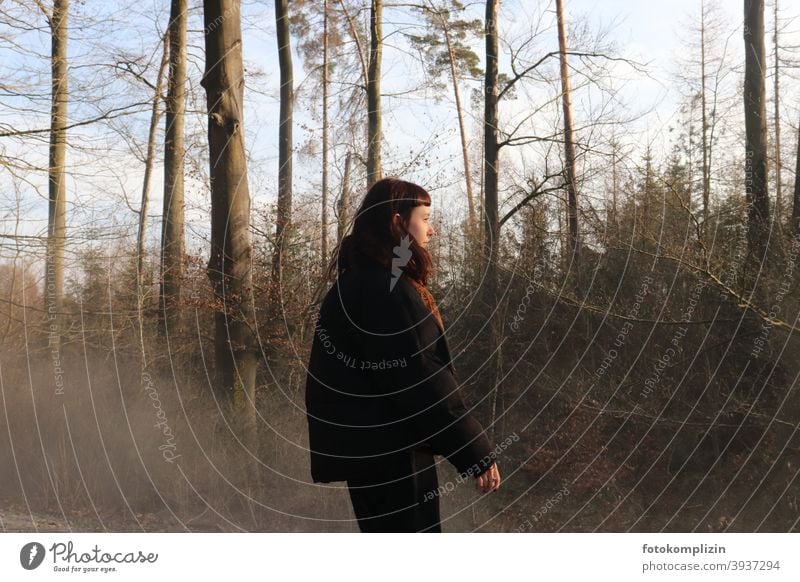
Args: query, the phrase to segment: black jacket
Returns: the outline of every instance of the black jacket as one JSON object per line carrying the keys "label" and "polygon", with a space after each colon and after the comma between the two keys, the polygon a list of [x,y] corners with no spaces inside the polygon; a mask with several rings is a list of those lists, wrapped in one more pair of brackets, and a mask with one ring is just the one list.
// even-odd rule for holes
{"label": "black jacket", "polygon": [[434,317],[404,274],[392,283],[391,270],[375,263],[356,271],[348,269],[341,273],[323,300],[315,328],[306,382],[306,403],[312,480],[316,482],[342,481],[363,477],[390,466],[405,466],[411,450],[420,449],[446,456],[462,476],[476,476],[486,471],[493,462],[490,445],[481,425],[467,412],[460,397],[447,342]]}

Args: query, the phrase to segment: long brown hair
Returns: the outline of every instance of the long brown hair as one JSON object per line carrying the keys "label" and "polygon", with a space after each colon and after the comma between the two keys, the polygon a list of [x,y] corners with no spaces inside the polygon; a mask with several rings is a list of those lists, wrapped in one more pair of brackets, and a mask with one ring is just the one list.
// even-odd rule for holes
{"label": "long brown hair", "polygon": [[[391,269],[393,258],[397,259],[394,250],[397,246],[408,247],[410,258],[402,267],[403,272],[425,285],[432,271],[431,254],[412,237],[406,228],[413,208],[423,205],[431,206],[431,197],[425,189],[415,184],[395,178],[385,178],[376,182],[366,194],[353,223],[352,232],[343,238],[334,253],[334,257],[328,271],[329,278],[349,268],[356,270],[369,259]],[[398,212],[402,219],[399,228],[392,218]],[[404,244],[400,242],[407,234],[410,244]]]}

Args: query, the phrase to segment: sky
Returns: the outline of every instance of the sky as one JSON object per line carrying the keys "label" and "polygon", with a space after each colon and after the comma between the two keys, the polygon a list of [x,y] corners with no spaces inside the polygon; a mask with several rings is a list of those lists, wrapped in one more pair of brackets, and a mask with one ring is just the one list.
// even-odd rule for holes
{"label": "sky", "polygon": [[[668,126],[676,124],[675,112],[679,97],[675,83],[676,59],[685,54],[685,24],[690,13],[698,14],[701,0],[672,0],[658,4],[629,0],[566,0],[567,20],[573,28],[587,18],[590,30],[609,28],[609,39],[617,44],[619,54],[647,64],[647,76],[618,65],[620,97],[632,114],[649,112],[645,118],[633,124],[650,141],[660,141],[667,150]],[[385,157],[391,168],[401,168],[425,145],[430,149],[422,164],[409,170],[406,177],[436,189],[445,201],[452,195],[456,205],[461,194],[451,186],[459,181],[460,162],[454,111],[449,97],[438,103],[417,96],[384,97]],[[272,3],[268,1],[250,3],[245,6],[244,54],[246,62],[261,69],[263,75],[249,78],[245,106],[245,131],[251,157],[250,172],[254,208],[274,202],[277,167],[278,88],[277,51]],[[109,151],[109,162],[98,165],[97,156],[81,167],[80,176],[69,183],[73,219],[81,225],[93,220],[102,225],[113,214],[114,228],[135,225],[141,179],[142,164],[124,155],[121,141],[93,134],[91,129],[81,129],[83,137],[97,142],[97,152]],[[75,28],[69,54],[85,61],[115,45],[144,53],[151,44],[156,30],[166,22],[166,1],[144,0],[134,8],[115,0],[103,5],[94,0],[94,7],[112,18],[112,26],[103,34]],[[526,31],[527,17],[552,8],[552,3],[523,0],[507,0],[501,3],[501,32],[512,38]],[[22,184],[26,218],[20,228],[32,234],[46,231],[46,176],[33,173],[27,179],[39,187],[38,195]],[[313,204],[318,195],[319,160],[296,155],[294,163],[296,206]],[[408,89],[409,59],[388,45],[385,51],[383,90],[387,93]],[[189,176],[188,222],[199,234],[205,230],[208,195],[200,181]],[[741,0],[720,0],[720,6],[730,24],[732,57],[741,53]],[[15,221],[8,176],[0,175],[2,231],[20,227]],[[32,163],[46,165],[46,141],[19,149],[18,143],[0,139],[4,152],[18,152]],[[160,221],[161,168],[156,168],[152,191],[151,244],[156,245]],[[307,137],[304,127],[319,125],[305,110],[306,102],[299,102],[295,110],[295,144],[298,148]],[[800,5],[783,0],[782,10],[788,29],[787,44],[798,38]],[[21,116],[3,106],[5,98],[0,99],[0,120],[18,127],[46,123],[46,117]],[[190,22],[195,63],[202,63],[201,25],[198,11]],[[581,108],[597,107],[596,96],[579,90],[575,94],[576,122],[580,123]],[[783,90],[787,123],[797,118],[798,94]],[[553,26],[543,29],[536,50],[551,50],[558,45]],[[527,99],[519,98],[500,111],[510,119],[527,113]],[[150,112],[144,108],[129,130],[142,141]],[[46,31],[26,36],[24,40],[39,44],[37,51],[46,56],[48,47]],[[414,20],[387,7],[386,20],[406,26]],[[467,119],[472,141],[480,141],[480,118]],[[29,63],[4,59],[0,52],[0,68],[25,69]],[[483,18],[483,2],[467,2],[475,18]],[[295,85],[305,77],[301,61],[295,59]],[[501,46],[501,72],[508,72],[508,56]],[[203,99],[195,103],[198,122],[202,124]],[[86,155],[71,151],[70,159],[78,165]],[[92,88],[95,93],[112,100],[115,93]],[[771,30],[771,7],[767,2],[766,29]],[[38,78],[39,86],[48,86],[45,73]],[[527,157],[523,152],[513,152],[514,159]],[[464,101],[468,103],[469,93],[462,88]],[[73,118],[88,113],[71,111]],[[482,44],[476,44],[476,52],[482,53]],[[771,37],[768,33],[767,48],[769,54]]]}

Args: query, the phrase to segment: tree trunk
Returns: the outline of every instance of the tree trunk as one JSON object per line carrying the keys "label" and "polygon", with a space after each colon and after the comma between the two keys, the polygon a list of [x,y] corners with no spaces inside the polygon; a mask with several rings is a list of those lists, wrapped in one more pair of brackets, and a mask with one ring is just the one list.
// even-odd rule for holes
{"label": "tree trunk", "polygon": [[356,46],[356,50],[361,68],[363,81],[365,86],[368,84],[369,74],[363,47],[360,36],[346,5],[343,0],[339,0],[339,4],[343,14],[348,24],[348,28]]}
{"label": "tree trunk", "polygon": [[352,153],[348,150],[345,160],[345,165],[338,208],[337,236],[338,238],[337,243],[341,241],[345,236],[348,223],[348,214],[350,190],[350,179],[352,159]]}
{"label": "tree trunk", "polygon": [[382,49],[382,18],[383,0],[371,0],[370,31],[370,46],[367,87],[368,121],[367,182],[368,188],[382,177],[381,144],[382,139],[381,118],[381,71]]}
{"label": "tree trunk", "polygon": [[229,400],[242,417],[241,422],[247,436],[253,436],[255,421],[255,383],[258,360],[253,330],[255,325],[252,303],[252,285],[250,225],[250,199],[247,174],[243,122],[243,76],[240,4],[238,0],[204,0],[205,47],[205,72],[201,83],[207,94],[209,156],[211,187],[211,249],[207,272],[219,305],[215,318],[215,385],[222,399]]}
{"label": "tree trunk", "polygon": [[[490,269],[487,274],[496,273],[499,230],[498,203],[499,150],[497,125],[498,121],[498,90],[497,86],[498,72],[498,50],[497,21],[499,0],[486,0],[486,60],[484,114],[484,158],[485,162],[484,193],[484,214],[485,218],[484,239],[485,258]],[[489,284],[493,285],[493,278],[489,278]]]}
{"label": "tree trunk", "polygon": [[139,216],[139,225],[137,239],[137,293],[139,309],[141,310],[143,299],[143,288],[145,245],[150,188],[157,138],[163,80],[169,54],[168,37],[168,31],[163,38],[162,58],[159,66],[153,100],[149,130],[142,190],[142,197]]}
{"label": "tree trunk", "polygon": [[708,226],[710,197],[710,146],[708,138],[708,130],[709,128],[707,106],[706,81],[705,33],[706,23],[706,17],[705,2],[701,2],[701,9],[701,113],[702,119],[701,123],[702,139],[702,178],[703,220],[701,230],[701,236],[704,243],[706,236],[706,230]]}
{"label": "tree trunk", "polygon": [[[493,390],[492,403],[497,401],[500,358],[496,350],[499,345],[501,323],[496,308],[498,304],[498,266],[500,235],[498,200],[499,153],[498,132],[498,18],[499,0],[487,0],[485,16],[486,48],[486,57],[484,119],[484,152],[485,162],[484,211],[485,215],[484,238],[484,245],[486,284],[484,295],[484,306],[492,319],[489,326],[490,333],[486,356],[489,375],[489,384]],[[489,434],[494,435],[494,421]]]}
{"label": "tree trunk", "polygon": [[643,192],[643,198],[641,218],[642,227],[640,235],[643,235],[643,240],[649,237],[652,237],[653,233],[649,228],[650,210],[650,200],[653,195],[652,188],[654,180],[653,163],[653,156],[651,146],[649,143],[646,148],[645,157],[645,182]]}
{"label": "tree trunk", "polygon": [[447,48],[455,102],[457,113],[459,128],[466,186],[468,207],[468,227],[467,231],[470,235],[474,233],[477,225],[473,195],[471,172],[468,151],[467,139],[457,75],[455,57],[451,41],[447,20],[440,11],[439,14]]}
{"label": "tree trunk", "polygon": [[775,186],[776,190],[775,199],[775,219],[780,225],[781,215],[782,193],[781,142],[780,113],[780,87],[779,80],[780,76],[779,53],[779,29],[778,25],[779,7],[778,0],[774,0],[774,126],[775,140],[774,144],[775,158]]}
{"label": "tree trunk", "polygon": [[615,139],[612,143],[612,197],[611,218],[611,222],[615,239],[619,236],[618,209],[618,195],[619,189],[618,166],[618,144]]}
{"label": "tree trunk", "polygon": [[485,151],[486,140],[484,135],[484,139],[480,143],[480,160],[484,162],[479,164],[480,169],[479,192],[478,200],[479,206],[478,210],[479,222],[479,242],[484,240],[486,219],[485,204],[486,174]]}
{"label": "tree trunk", "polygon": [[568,246],[576,270],[579,265],[579,236],[577,190],[577,183],[575,169],[575,152],[572,115],[571,96],[567,56],[566,31],[563,6],[563,0],[556,0],[558,31],[560,71],[562,90],[562,101],[564,121],[565,153],[564,179],[568,197],[568,225],[569,229]]}
{"label": "tree trunk", "polygon": [[62,321],[64,270],[66,235],[66,185],[65,181],[66,147],[66,132],[68,109],[68,81],[67,58],[68,20],[69,0],[54,0],[52,12],[48,17],[51,33],[51,125],[49,151],[49,198],[47,256],[46,260],[44,306],[49,325],[49,336],[48,341],[51,354],[58,354],[60,350]]}
{"label": "tree trunk", "polygon": [[181,329],[181,291],[184,265],[184,128],[186,93],[187,18],[188,0],[172,0],[168,33],[170,50],[168,90],[166,104],[163,217],[161,247],[161,278],[159,319],[161,332],[166,334],[171,330],[175,333]]}
{"label": "tree trunk", "polygon": [[748,253],[751,260],[761,261],[764,255],[767,233],[766,229],[769,219],[769,205],[767,187],[767,158],[765,86],[764,0],[745,0],[744,23],[745,58],[744,99],[746,140],[745,180],[748,211]]}
{"label": "tree trunk", "polygon": [[323,114],[322,143],[322,208],[321,227],[322,231],[321,248],[321,271],[324,272],[328,258],[328,160],[329,156],[328,117],[328,9],[327,0],[323,0],[323,49],[322,82],[323,100],[322,104]]}
{"label": "tree trunk", "polygon": [[793,213],[792,217],[793,229],[793,237],[800,237],[800,124],[798,124],[798,140],[796,154],[796,159],[795,180],[793,196]]}
{"label": "tree trunk", "polygon": [[288,0],[275,0],[275,9],[280,77],[280,109],[278,191],[275,251],[273,256],[272,277],[272,299],[273,317],[279,317],[280,294],[279,290],[282,277],[283,259],[291,221],[292,203],[292,135],[293,113],[293,70],[289,28]]}

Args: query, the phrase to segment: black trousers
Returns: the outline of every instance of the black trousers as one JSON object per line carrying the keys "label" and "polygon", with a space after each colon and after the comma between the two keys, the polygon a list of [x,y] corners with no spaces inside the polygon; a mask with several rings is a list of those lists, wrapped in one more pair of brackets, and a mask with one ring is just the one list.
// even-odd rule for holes
{"label": "black trousers", "polygon": [[422,450],[413,450],[374,464],[374,468],[363,477],[347,480],[350,497],[361,533],[391,532],[414,532],[441,533],[439,503],[437,491],[438,482],[433,453]]}

